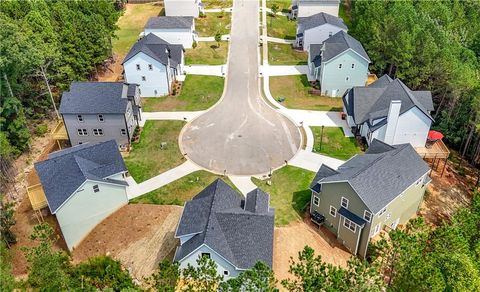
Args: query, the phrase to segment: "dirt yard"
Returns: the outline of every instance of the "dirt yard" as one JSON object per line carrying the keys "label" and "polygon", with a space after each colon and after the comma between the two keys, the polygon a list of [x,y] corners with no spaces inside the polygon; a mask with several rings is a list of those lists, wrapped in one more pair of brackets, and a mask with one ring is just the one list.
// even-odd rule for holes
{"label": "dirt yard", "polygon": [[321,255],[323,261],[336,265],[346,267],[346,264],[351,255],[346,249],[337,242],[335,236],[323,228],[319,230],[316,226],[308,222],[297,221],[283,227],[275,227],[274,236],[274,244],[273,269],[276,277],[279,281],[291,277],[288,271],[290,264],[290,258],[292,257],[296,260],[300,251],[307,245],[315,250],[316,255]]}
{"label": "dirt yard", "polygon": [[157,266],[159,261],[167,257],[171,257],[178,243],[174,236],[176,227],[181,215],[182,207],[176,206],[137,204],[132,204],[122,208],[110,216],[97,226],[73,252],[74,264],[86,260],[90,257],[100,255],[109,255],[122,262],[123,266],[127,268],[133,277],[140,281],[145,277],[151,275],[154,270]]}

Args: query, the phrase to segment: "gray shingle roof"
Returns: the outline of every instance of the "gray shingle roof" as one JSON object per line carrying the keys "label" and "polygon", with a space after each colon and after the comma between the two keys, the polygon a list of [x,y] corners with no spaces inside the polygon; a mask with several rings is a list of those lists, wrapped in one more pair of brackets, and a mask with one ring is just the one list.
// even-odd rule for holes
{"label": "gray shingle roof", "polygon": [[194,18],[190,16],[159,16],[157,17],[150,17],[147,22],[144,28],[147,29],[165,29],[186,28],[192,28]]}
{"label": "gray shingle roof", "polygon": [[323,45],[321,44],[312,44],[311,43],[309,52],[310,56],[310,60],[314,63],[315,67],[319,67],[321,64],[321,50]]}
{"label": "gray shingle roof", "polygon": [[322,176],[319,180],[315,180],[313,186],[317,184],[340,182],[348,182],[368,208],[374,214],[378,212],[421,177],[429,171],[429,167],[421,158],[410,144],[404,144],[392,146],[375,139],[372,142],[369,148],[364,155],[357,155],[340,166],[334,174],[326,177]]}
{"label": "gray shingle roof", "polygon": [[[251,267],[258,261],[262,261],[272,267],[274,218],[274,210],[268,207],[269,195],[258,189],[247,194],[247,199],[243,202],[243,197],[222,180],[218,179],[208,186],[186,204],[176,232],[176,237],[194,234],[191,238],[178,248],[175,255],[175,260],[179,261],[199,247],[204,243],[239,269],[247,269]],[[245,209],[241,206],[245,205]]]}
{"label": "gray shingle roof", "polygon": [[58,209],[87,179],[101,182],[103,181],[124,186],[129,185],[124,182],[106,178],[112,175],[126,171],[126,167],[114,139],[109,141],[96,144],[83,144],[49,154],[48,159],[43,161],[37,162],[34,166],[39,177],[48,202],[51,213],[55,213]]}
{"label": "gray shingle roof", "polygon": [[178,44],[171,44],[165,41],[154,34],[150,33],[145,36],[137,41],[132,47],[124,59],[122,64],[141,52],[160,62],[161,64],[168,65],[170,60],[170,66],[174,68],[181,63],[182,58],[183,46]]}
{"label": "gray shingle roof", "polygon": [[308,17],[299,17],[297,21],[299,27],[303,30],[300,32],[316,27],[326,24],[330,24],[346,30],[348,29],[346,25],[344,24],[343,20],[339,18],[329,14],[321,12],[322,13],[315,14]]}
{"label": "gray shingle roof", "polygon": [[112,113],[125,114],[128,102],[128,95],[130,84],[122,82],[72,82],[70,86],[70,91],[63,92],[59,111],[63,114],[103,114]]}
{"label": "gray shingle roof", "polygon": [[370,122],[376,119],[387,117],[390,104],[392,100],[399,100],[402,102],[401,109],[401,114],[409,110],[414,107],[418,107],[426,116],[433,120],[429,113],[433,108],[432,94],[428,91],[411,91],[403,82],[398,79],[393,80],[389,77],[385,75],[368,86],[354,87],[343,97],[343,101],[349,115],[352,116],[356,124],[359,125],[365,122]]}
{"label": "gray shingle roof", "polygon": [[345,31],[341,30],[323,42],[324,48],[322,59],[325,63],[332,59],[341,54],[349,49],[351,49],[370,62],[370,58],[363,47],[361,43],[351,36],[346,33]]}

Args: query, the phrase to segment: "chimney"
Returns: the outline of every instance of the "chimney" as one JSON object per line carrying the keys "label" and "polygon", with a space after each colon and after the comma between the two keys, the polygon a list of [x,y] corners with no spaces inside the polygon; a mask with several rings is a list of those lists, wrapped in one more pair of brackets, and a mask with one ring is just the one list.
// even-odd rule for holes
{"label": "chimney", "polygon": [[392,100],[390,104],[389,110],[388,112],[386,129],[384,142],[390,145],[393,145],[394,143],[395,136],[401,107],[401,101],[399,100]]}

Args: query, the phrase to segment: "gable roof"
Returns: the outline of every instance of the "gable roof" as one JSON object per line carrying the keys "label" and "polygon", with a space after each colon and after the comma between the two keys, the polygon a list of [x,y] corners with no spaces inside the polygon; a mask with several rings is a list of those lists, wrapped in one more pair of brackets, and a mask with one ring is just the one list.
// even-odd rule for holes
{"label": "gable roof", "polygon": [[156,17],[150,17],[147,22],[144,28],[147,29],[166,29],[187,28],[192,28],[194,18],[190,16],[158,16]]}
{"label": "gable roof", "polygon": [[322,12],[321,13],[315,14],[308,17],[299,17],[297,21],[299,27],[301,27],[302,31],[302,32],[306,30],[326,24],[330,24],[346,30],[348,29],[346,25],[344,23],[342,19],[326,13]]}
{"label": "gable roof", "polygon": [[162,64],[167,66],[170,63],[170,67],[174,68],[181,63],[182,59],[183,46],[178,44],[171,44],[160,38],[152,33],[150,33],[145,36],[137,41],[132,47],[124,59],[122,63],[123,64],[132,58],[136,55],[141,52],[156,60]]}
{"label": "gable roof", "polygon": [[402,101],[400,113],[402,114],[414,107],[418,107],[429,119],[433,120],[429,112],[433,110],[433,103],[430,91],[411,91],[401,80],[397,79],[393,80],[385,74],[380,78],[368,86],[354,87],[343,96],[343,101],[347,111],[348,115],[352,116],[357,125],[367,122],[371,123],[373,120],[387,117],[390,104],[394,99]]}
{"label": "gable roof", "polygon": [[323,42],[324,48],[323,47],[322,60],[325,62],[327,62],[348,50],[351,49],[365,59],[370,63],[371,62],[369,57],[361,43],[341,29],[340,31],[333,35]]}
{"label": "gable roof", "polygon": [[64,91],[62,95],[59,112],[63,114],[106,114],[110,113],[115,114],[124,114],[127,108],[129,93],[136,92],[132,90],[132,86],[136,87],[139,85],[122,82],[72,82],[69,91]]}
{"label": "gable roof", "polygon": [[245,202],[241,195],[220,179],[217,179],[198,194],[190,201],[186,203],[183,213],[176,232],[175,237],[180,237],[194,234],[191,238],[178,248],[175,255],[175,260],[180,261],[199,247],[205,244],[239,269],[250,269],[259,259],[272,267],[273,246],[274,212],[268,205],[269,195],[258,189],[248,193]]}
{"label": "gable roof", "polygon": [[51,153],[46,160],[35,163],[34,167],[40,179],[51,213],[54,214],[64,202],[68,200],[73,193],[87,180],[92,180],[100,182],[105,182],[124,186],[129,185],[125,182],[106,178],[127,170],[124,163],[115,140],[111,140],[106,142],[95,144],[88,143]]}
{"label": "gable roof", "polygon": [[315,67],[319,67],[321,64],[321,59],[322,61],[321,54],[322,44],[312,44],[311,43],[309,52],[311,62],[313,62]]}
{"label": "gable roof", "polygon": [[[357,155],[352,158],[343,164],[333,173],[327,176],[321,175],[316,177],[312,184],[312,190],[318,184],[338,182],[348,182],[370,211],[374,214],[378,212],[414,183],[422,176],[429,171],[429,167],[421,158],[410,144],[404,144],[391,146],[378,140],[374,139],[370,147],[364,155]],[[322,171],[323,164],[319,171]]]}

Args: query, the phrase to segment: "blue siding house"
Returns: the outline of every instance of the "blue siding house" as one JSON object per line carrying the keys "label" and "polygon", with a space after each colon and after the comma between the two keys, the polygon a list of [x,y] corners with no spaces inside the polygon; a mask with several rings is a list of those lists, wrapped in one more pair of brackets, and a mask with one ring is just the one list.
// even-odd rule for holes
{"label": "blue siding house", "polygon": [[319,81],[322,95],[333,97],[341,97],[349,89],[354,86],[365,86],[368,76],[368,66],[371,61],[368,55],[359,41],[348,35],[345,31],[341,30],[329,38],[321,44],[311,44],[308,58],[309,72],[315,79]]}

